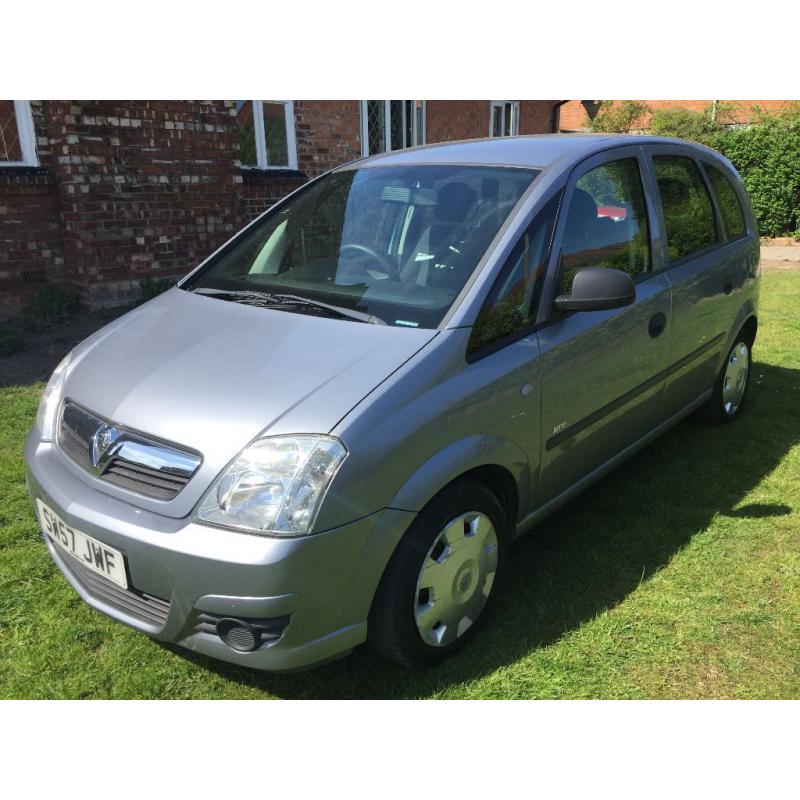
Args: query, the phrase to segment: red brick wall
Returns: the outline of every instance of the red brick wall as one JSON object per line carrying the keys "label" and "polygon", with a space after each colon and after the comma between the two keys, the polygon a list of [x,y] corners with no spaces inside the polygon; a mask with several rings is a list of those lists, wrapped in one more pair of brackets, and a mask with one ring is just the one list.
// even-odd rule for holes
{"label": "red brick wall", "polygon": [[539,101],[522,100],[520,104],[520,122],[519,131],[520,135],[553,133],[553,111],[558,101],[553,100]]}
{"label": "red brick wall", "polygon": [[[585,130],[589,119],[588,106],[589,112],[594,113],[597,101],[587,101],[571,100],[561,107],[560,128],[562,132]],[[797,101],[781,100],[722,100],[718,101],[721,106],[732,104],[736,107],[732,121],[742,123],[751,120],[753,108],[757,106],[766,111],[774,113]],[[644,100],[652,110],[671,108],[682,108],[693,111],[701,112],[711,104],[713,100]],[[646,129],[650,118],[647,114],[642,120],[641,127]]]}
{"label": "red brick wall", "polygon": [[72,101],[64,103],[49,103],[50,128],[55,131],[59,151],[57,173],[67,252],[67,277],[83,289],[85,295],[101,295],[105,303],[128,298],[143,277],[171,276],[187,271],[240,227],[235,192],[241,179],[233,169],[232,158],[237,144],[233,122],[234,107],[230,102],[147,101],[138,103],[110,101]]}
{"label": "red brick wall", "polygon": [[294,102],[295,122],[298,157],[298,167],[310,177],[314,177],[338,165],[361,157],[360,126],[360,104],[358,100],[330,101],[303,100]]}
{"label": "red brick wall", "polygon": [[47,122],[42,102],[33,102],[32,110],[38,137],[37,146],[41,167],[37,169],[17,168],[0,170],[0,314],[16,309],[34,291],[48,281],[63,280],[65,260],[62,224],[57,187],[53,170],[55,158],[47,136]]}
{"label": "red brick wall", "polygon": [[[32,104],[40,169],[0,168],[0,309],[19,306],[40,281],[69,283],[92,305],[128,301],[138,294],[140,281],[146,277],[175,277],[186,273],[255,216],[312,177],[342,163],[360,157],[360,103],[355,100],[329,101],[306,100],[294,102],[299,173],[240,169],[235,101],[36,101]],[[490,109],[489,100],[464,101],[428,101],[427,106],[427,141],[432,142],[488,136]],[[550,131],[553,101],[521,101],[521,133]]]}
{"label": "red brick wall", "polygon": [[443,100],[429,100],[426,104],[426,139],[428,143],[434,143],[473,138],[480,138],[489,136],[490,106],[488,100],[449,101]]}
{"label": "red brick wall", "polygon": [[[484,138],[489,136],[490,120],[490,100],[451,101],[427,101],[427,143],[433,143],[474,138]],[[553,108],[557,101],[547,100],[522,100],[520,104],[520,134],[536,134],[552,132]]]}

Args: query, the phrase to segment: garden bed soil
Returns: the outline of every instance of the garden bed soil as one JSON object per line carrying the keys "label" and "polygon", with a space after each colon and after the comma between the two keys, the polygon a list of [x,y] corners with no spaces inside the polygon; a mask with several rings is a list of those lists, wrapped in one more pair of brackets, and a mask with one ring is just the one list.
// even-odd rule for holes
{"label": "garden bed soil", "polygon": [[47,324],[37,324],[35,328],[26,327],[21,316],[3,323],[12,333],[14,340],[14,349],[10,356],[0,356],[0,386],[26,385],[39,381],[46,381],[61,359],[78,344],[97,330],[128,311],[130,306],[106,311],[77,311],[66,321]]}

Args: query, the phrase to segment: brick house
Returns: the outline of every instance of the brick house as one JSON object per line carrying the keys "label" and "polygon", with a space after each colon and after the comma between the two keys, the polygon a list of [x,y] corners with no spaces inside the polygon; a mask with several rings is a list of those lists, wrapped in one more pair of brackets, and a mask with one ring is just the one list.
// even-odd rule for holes
{"label": "brick house", "polygon": [[[681,108],[696,112],[702,112],[714,103],[721,109],[726,109],[726,117],[729,122],[741,124],[750,122],[755,106],[769,113],[776,113],[796,101],[780,100],[645,100],[644,102],[653,110]],[[587,130],[589,121],[598,112],[600,100],[568,100],[560,108],[559,131],[565,133]],[[639,128],[648,128],[650,115],[646,114],[639,123]],[[727,111],[733,105],[731,112]]]}
{"label": "brick house", "polygon": [[43,284],[61,284],[73,288],[90,308],[121,303],[137,297],[141,280],[147,277],[177,277],[196,265],[247,222],[307,180],[339,164],[381,151],[448,140],[558,131],[558,101],[320,101],[0,101],[0,315],[11,315]]}

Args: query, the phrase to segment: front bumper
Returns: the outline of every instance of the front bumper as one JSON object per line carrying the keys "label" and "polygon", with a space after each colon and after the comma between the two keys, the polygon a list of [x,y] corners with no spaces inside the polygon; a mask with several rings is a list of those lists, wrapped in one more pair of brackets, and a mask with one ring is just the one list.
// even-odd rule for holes
{"label": "front bumper", "polygon": [[[69,525],[125,553],[131,587],[128,594],[100,576],[90,575],[45,536],[50,555],[80,596],[92,607],[157,639],[236,664],[267,670],[286,670],[312,665],[339,656],[365,641],[369,606],[388,559],[413,518],[412,512],[386,509],[341,527],[312,536],[292,539],[271,538],[217,529],[153,513],[100,492],[80,480],[63,462],[64,457],[51,442],[39,442],[32,433],[25,447],[30,499],[40,498]],[[251,652],[240,652],[225,645],[208,621],[218,617],[272,619],[289,618],[277,637]]]}

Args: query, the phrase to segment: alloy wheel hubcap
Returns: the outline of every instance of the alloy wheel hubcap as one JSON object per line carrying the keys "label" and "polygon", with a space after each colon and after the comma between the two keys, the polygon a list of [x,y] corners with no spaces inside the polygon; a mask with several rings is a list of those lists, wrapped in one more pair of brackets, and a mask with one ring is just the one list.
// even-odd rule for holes
{"label": "alloy wheel hubcap", "polygon": [[423,640],[430,645],[439,647],[449,645],[464,634],[478,618],[490,595],[498,564],[498,544],[496,531],[487,515],[471,510],[451,520],[436,537],[423,562],[417,581],[414,610],[416,625]]}
{"label": "alloy wheel hubcap", "polygon": [[747,383],[749,364],[749,351],[746,343],[738,342],[730,355],[725,371],[722,392],[723,405],[726,413],[731,416],[736,413],[742,401]]}

